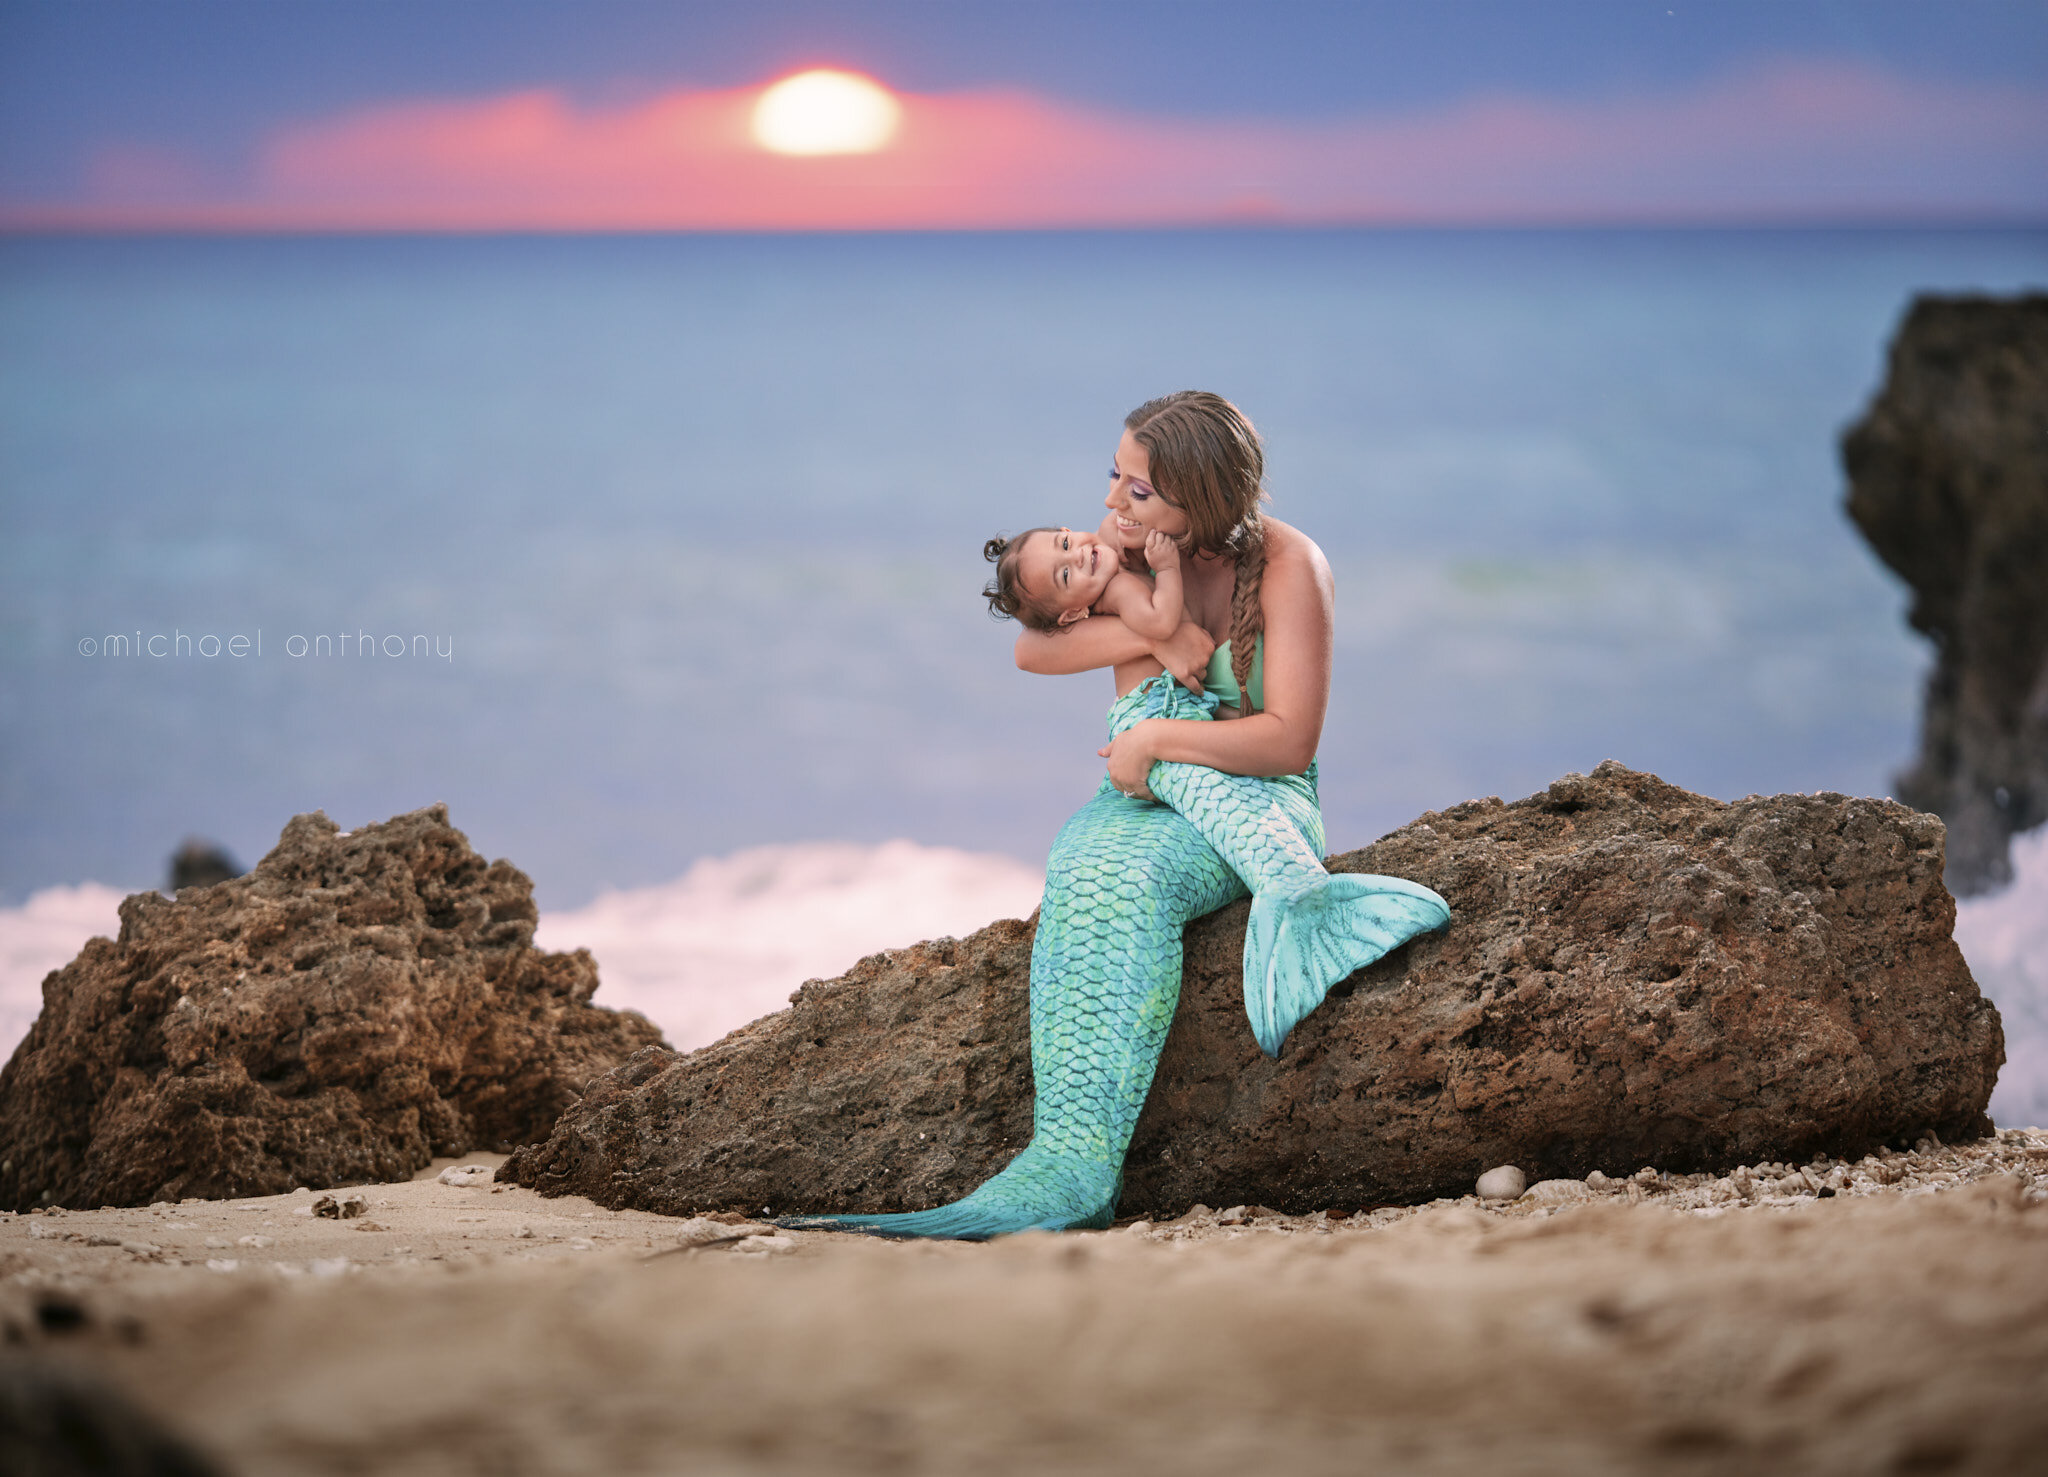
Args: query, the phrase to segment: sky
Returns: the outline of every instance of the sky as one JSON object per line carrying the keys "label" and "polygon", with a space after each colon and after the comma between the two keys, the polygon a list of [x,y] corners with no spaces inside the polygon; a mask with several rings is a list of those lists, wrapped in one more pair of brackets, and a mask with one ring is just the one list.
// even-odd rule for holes
{"label": "sky", "polygon": [[[2040,220],[2048,215],[2048,0],[1561,0],[1309,3],[1190,0],[883,0],[879,3],[649,3],[645,0],[262,0],[0,0],[0,228],[270,230],[966,229],[1272,224],[1717,224]],[[764,87],[819,66],[861,74],[894,94],[899,111],[887,143],[871,152],[785,157],[760,146],[749,124]]]}

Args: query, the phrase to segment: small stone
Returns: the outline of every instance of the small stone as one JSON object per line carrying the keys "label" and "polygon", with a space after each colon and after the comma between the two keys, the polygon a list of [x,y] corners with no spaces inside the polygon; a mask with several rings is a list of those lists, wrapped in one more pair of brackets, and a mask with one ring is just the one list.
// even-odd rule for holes
{"label": "small stone", "polygon": [[1591,1199],[1593,1193],[1584,1182],[1573,1179],[1551,1179],[1540,1181],[1529,1187],[1520,1198],[1542,1205],[1558,1205]]}
{"label": "small stone", "polygon": [[360,1232],[385,1232],[388,1228],[373,1220],[366,1219],[359,1222],[354,1229]]}
{"label": "small stone", "polygon": [[1610,1178],[1601,1171],[1596,1169],[1587,1175],[1584,1182],[1589,1188],[1597,1192],[1609,1192],[1619,1188],[1620,1182]]}
{"label": "small stone", "polygon": [[1527,1188],[1527,1178],[1523,1171],[1512,1165],[1502,1165],[1491,1169],[1479,1176],[1475,1189],[1480,1199],[1495,1200],[1513,1200],[1522,1195]]}
{"label": "small stone", "polygon": [[702,1216],[694,1216],[681,1221],[675,1228],[678,1243],[684,1247],[724,1241],[750,1233],[729,1223]]}
{"label": "small stone", "polygon": [[90,1234],[85,1239],[85,1245],[93,1247],[115,1247],[123,1244],[120,1238],[97,1234]]}
{"label": "small stone", "polygon": [[1152,1223],[1148,1220],[1138,1220],[1123,1228],[1126,1234],[1134,1236],[1141,1236],[1149,1232],[1152,1228]]}
{"label": "small stone", "polygon": [[162,1248],[154,1244],[140,1241],[125,1241],[120,1243],[122,1249],[132,1255],[144,1258],[153,1258],[162,1255]]}
{"label": "small stone", "polygon": [[233,1259],[212,1258],[207,1260],[205,1264],[208,1270],[219,1273],[231,1273],[237,1271],[240,1261]]}
{"label": "small stone", "polygon": [[492,1167],[485,1165],[449,1166],[439,1174],[438,1181],[443,1184],[460,1187],[467,1187],[488,1183],[495,1172]]}
{"label": "small stone", "polygon": [[227,1249],[232,1243],[226,1238],[218,1236],[209,1236],[204,1239],[203,1245],[206,1249]]}
{"label": "small stone", "polygon": [[363,1215],[368,1207],[366,1199],[359,1194],[339,1200],[330,1195],[324,1195],[309,1207],[310,1213],[323,1218],[340,1219],[351,1219]]}
{"label": "small stone", "polygon": [[581,1237],[571,1237],[567,1243],[570,1249],[580,1251],[587,1251],[595,1249],[595,1242],[589,1238]]}
{"label": "small stone", "polygon": [[275,1245],[275,1239],[261,1234],[251,1234],[237,1238],[236,1245],[257,1249],[263,1249]]}
{"label": "small stone", "polygon": [[520,1225],[513,1230],[512,1235],[515,1239],[534,1239],[535,1233],[529,1225]]}
{"label": "small stone", "polygon": [[1251,1219],[1247,1206],[1239,1205],[1222,1211],[1217,1217],[1217,1224],[1227,1226],[1243,1225]]}
{"label": "small stone", "polygon": [[799,1245],[795,1238],[779,1234],[749,1237],[733,1246],[733,1254],[752,1256],[767,1256],[787,1254],[795,1251]]}

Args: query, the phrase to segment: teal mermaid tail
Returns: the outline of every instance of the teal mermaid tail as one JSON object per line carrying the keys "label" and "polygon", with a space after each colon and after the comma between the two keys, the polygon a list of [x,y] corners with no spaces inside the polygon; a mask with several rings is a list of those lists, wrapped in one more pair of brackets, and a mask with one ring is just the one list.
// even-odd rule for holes
{"label": "teal mermaid tail", "polygon": [[1036,1092],[1033,1139],[1006,1168],[960,1201],[918,1213],[784,1218],[777,1224],[797,1228],[853,1230],[888,1236],[978,1239],[1021,1230],[1100,1228],[1110,1224],[1120,1189],[1122,1164],[1178,1003],[1185,924],[1246,894],[1236,874],[1183,816],[1168,808],[1118,794],[1105,780],[1095,796],[1066,823],[1053,845],[1030,967],[1031,1054]]}
{"label": "teal mermaid tail", "polygon": [[[1293,1027],[1323,1001],[1332,986],[1417,935],[1447,925],[1450,908],[1434,890],[1405,879],[1373,874],[1330,875],[1321,865],[1322,825],[1312,777],[1241,777],[1196,765],[1161,762],[1154,765],[1146,781],[1153,794],[1187,818],[1251,889],[1253,897],[1244,950],[1243,987],[1247,1014],[1259,1046],[1274,1058]],[[1112,736],[1152,716],[1199,720],[1213,718],[1214,696],[1192,694],[1162,675],[1125,696],[1110,710]]]}
{"label": "teal mermaid tail", "polygon": [[1244,992],[1247,1014],[1257,1042],[1268,1057],[1276,1057],[1292,1028],[1321,1003],[1332,986],[1417,935],[1446,926],[1449,906],[1433,890],[1405,879],[1375,874],[1326,874],[1292,894],[1279,890],[1255,892],[1246,938]]}
{"label": "teal mermaid tail", "polygon": [[[1031,963],[1031,1053],[1036,1092],[1033,1139],[1006,1168],[960,1201],[917,1213],[783,1218],[784,1227],[861,1231],[886,1236],[982,1239],[1019,1230],[1098,1228],[1111,1224],[1120,1189],[1122,1165],[1178,1003],[1185,924],[1253,891],[1245,957],[1245,1001],[1259,1045],[1270,1055],[1337,981],[1408,939],[1448,921],[1448,906],[1430,889],[1402,879],[1357,874],[1332,877],[1320,864],[1323,833],[1313,774],[1251,779],[1191,765],[1159,763],[1147,781],[1164,806],[1120,795],[1107,783],[1063,828],[1053,846]],[[1112,736],[1147,716],[1212,717],[1214,697],[1195,697],[1162,676],[1119,699],[1110,714]]]}

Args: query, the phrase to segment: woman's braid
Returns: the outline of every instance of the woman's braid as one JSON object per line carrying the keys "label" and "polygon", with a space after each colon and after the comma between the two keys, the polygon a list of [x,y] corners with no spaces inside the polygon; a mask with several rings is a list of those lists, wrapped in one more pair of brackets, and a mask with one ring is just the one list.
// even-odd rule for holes
{"label": "woman's braid", "polygon": [[1259,515],[1255,510],[1239,525],[1230,630],[1232,676],[1240,692],[1239,713],[1250,716],[1256,709],[1250,685],[1250,673],[1263,629],[1261,586],[1265,558],[1264,531]]}

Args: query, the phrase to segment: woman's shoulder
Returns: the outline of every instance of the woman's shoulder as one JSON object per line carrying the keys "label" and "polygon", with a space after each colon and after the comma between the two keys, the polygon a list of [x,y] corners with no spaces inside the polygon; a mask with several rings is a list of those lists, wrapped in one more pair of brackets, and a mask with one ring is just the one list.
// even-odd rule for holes
{"label": "woman's shoulder", "polygon": [[1328,561],[1319,546],[1299,529],[1275,519],[1264,519],[1266,542],[1266,573],[1287,578],[1304,578],[1318,584],[1327,584],[1330,578]]}

